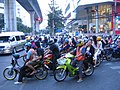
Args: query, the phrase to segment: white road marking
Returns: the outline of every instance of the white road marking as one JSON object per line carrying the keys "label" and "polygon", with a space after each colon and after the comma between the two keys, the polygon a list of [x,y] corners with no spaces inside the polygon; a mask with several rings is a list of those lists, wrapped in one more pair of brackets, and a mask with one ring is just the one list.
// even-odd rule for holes
{"label": "white road marking", "polygon": [[104,65],[112,65],[112,63],[107,63]]}
{"label": "white road marking", "polygon": [[116,69],[120,69],[120,66],[114,66],[112,67],[109,68]]}

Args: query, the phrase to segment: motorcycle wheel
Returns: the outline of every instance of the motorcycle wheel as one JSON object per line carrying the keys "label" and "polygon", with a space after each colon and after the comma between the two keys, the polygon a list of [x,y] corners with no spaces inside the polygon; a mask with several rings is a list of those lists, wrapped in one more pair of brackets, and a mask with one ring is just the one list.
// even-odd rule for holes
{"label": "motorcycle wheel", "polygon": [[35,76],[38,80],[42,80],[46,78],[48,76],[48,72],[46,68],[42,67],[40,67],[40,68],[36,70],[38,71],[35,75]]}
{"label": "motorcycle wheel", "polygon": [[8,80],[14,80],[16,78],[17,74],[18,73],[14,70],[9,69],[11,68],[6,68],[3,72],[3,76]]}
{"label": "motorcycle wheel", "polygon": [[60,69],[56,69],[54,73],[54,79],[59,82],[64,81],[67,76],[67,72],[63,70],[65,69],[61,68],[58,68]]}
{"label": "motorcycle wheel", "polygon": [[109,61],[113,60],[112,59],[112,54],[111,54],[109,55],[108,55],[106,60]]}
{"label": "motorcycle wheel", "polygon": [[88,69],[85,70],[84,73],[86,76],[91,76],[94,72],[94,68],[92,64],[88,63]]}
{"label": "motorcycle wheel", "polygon": [[103,60],[101,57],[98,57],[98,59],[96,63],[96,67],[100,66],[100,65]]}

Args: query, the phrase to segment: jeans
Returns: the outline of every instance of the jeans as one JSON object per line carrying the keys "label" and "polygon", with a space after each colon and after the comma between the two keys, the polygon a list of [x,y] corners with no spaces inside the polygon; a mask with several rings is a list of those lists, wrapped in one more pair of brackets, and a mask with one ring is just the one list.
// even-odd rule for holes
{"label": "jeans", "polygon": [[83,70],[82,64],[83,66],[83,61],[82,60],[78,61],[79,60],[74,60],[72,63],[73,66],[77,66],[76,65],[79,67],[79,78],[82,78],[83,77],[82,68]]}
{"label": "jeans", "polygon": [[23,77],[25,77],[25,69],[28,67],[23,66],[20,70],[19,77],[18,78],[18,82],[22,82],[23,81]]}
{"label": "jeans", "polygon": [[53,57],[52,62],[53,62],[52,66],[52,70],[55,71],[57,63],[57,60],[60,56],[60,54],[53,54]]}

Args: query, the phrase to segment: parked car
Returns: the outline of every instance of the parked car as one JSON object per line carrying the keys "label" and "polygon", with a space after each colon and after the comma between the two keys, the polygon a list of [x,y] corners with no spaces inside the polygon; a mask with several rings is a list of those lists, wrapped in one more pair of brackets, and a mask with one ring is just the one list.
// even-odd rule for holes
{"label": "parked car", "polygon": [[24,46],[26,42],[25,34],[22,32],[1,32],[0,35],[0,54],[9,54],[14,53],[20,50],[24,49]]}

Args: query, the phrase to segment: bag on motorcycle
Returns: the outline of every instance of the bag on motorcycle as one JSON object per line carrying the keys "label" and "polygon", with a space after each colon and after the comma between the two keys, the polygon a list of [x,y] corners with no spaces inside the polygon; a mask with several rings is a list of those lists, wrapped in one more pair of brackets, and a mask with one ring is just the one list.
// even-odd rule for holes
{"label": "bag on motorcycle", "polygon": [[81,61],[79,60],[84,60],[85,58],[85,57],[81,55],[82,56],[77,57],[76,60]]}

